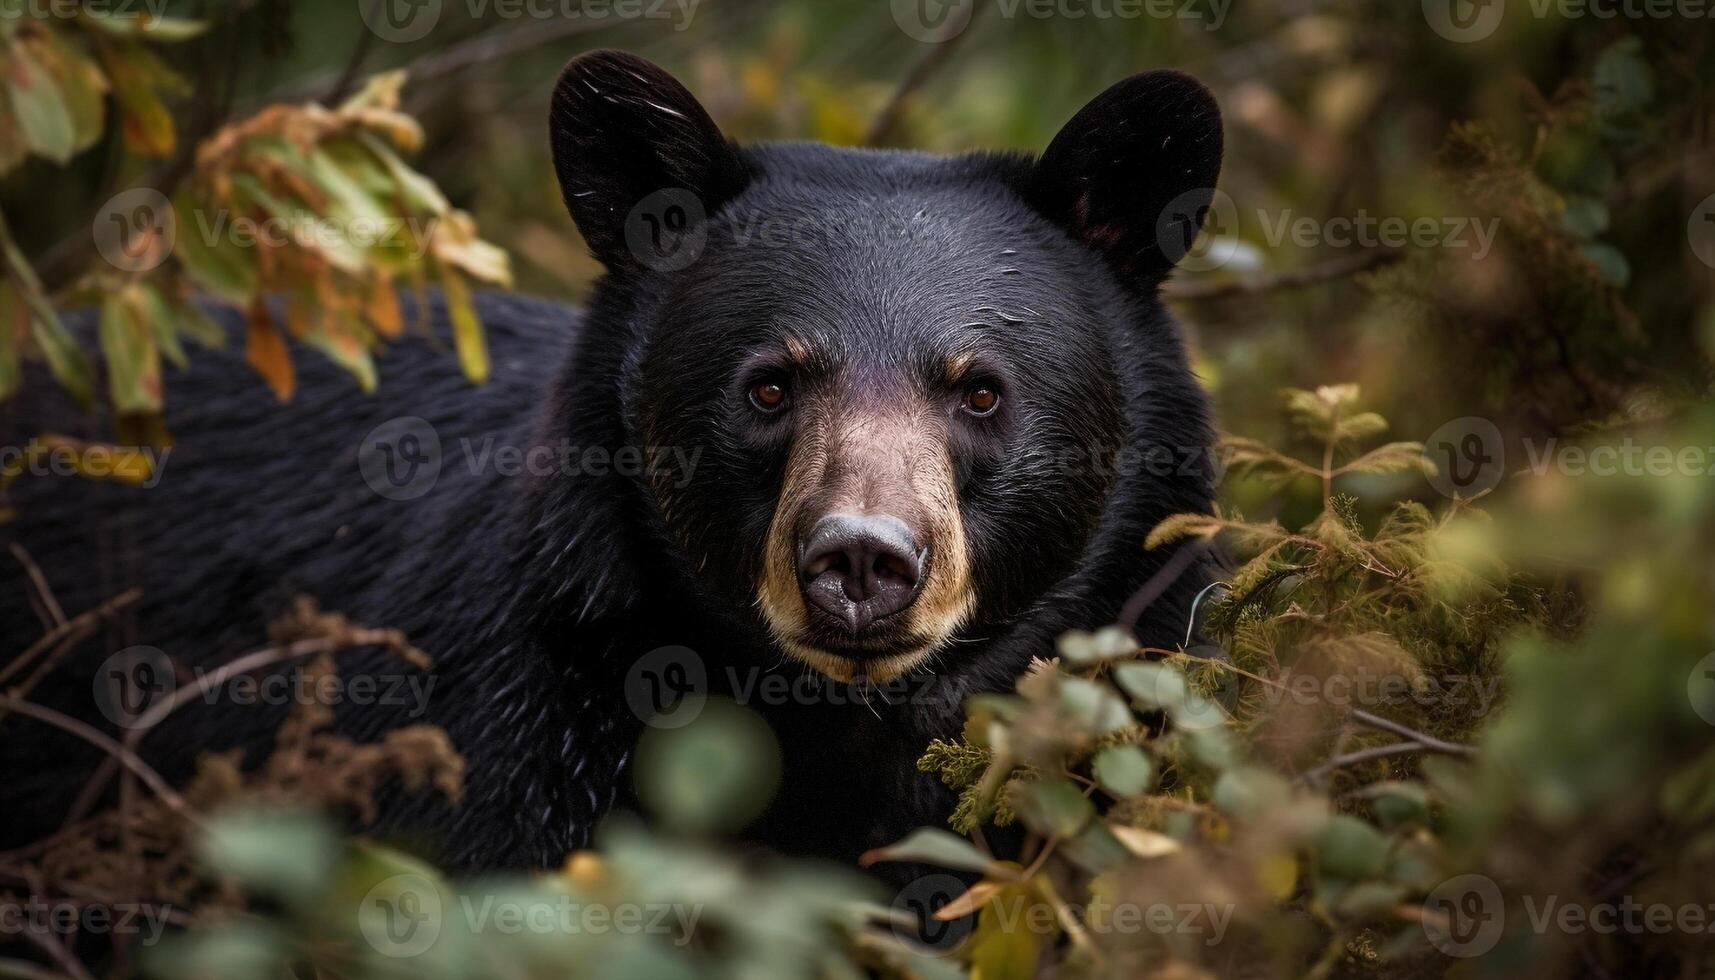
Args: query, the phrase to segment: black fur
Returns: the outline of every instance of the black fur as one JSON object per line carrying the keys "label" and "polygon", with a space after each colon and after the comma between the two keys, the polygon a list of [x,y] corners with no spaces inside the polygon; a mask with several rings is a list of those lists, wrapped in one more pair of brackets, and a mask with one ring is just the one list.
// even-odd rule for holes
{"label": "black fur", "polygon": [[[281,408],[233,354],[207,354],[169,384],[167,423],[178,444],[153,490],[26,477],[13,496],[21,518],[0,533],[27,546],[72,614],[137,584],[146,592],[124,625],[61,669],[37,696],[91,719],[89,670],[109,651],[136,642],[160,647],[184,666],[216,664],[262,644],[266,624],[300,593],[366,624],[399,627],[438,661],[426,719],[445,727],[470,764],[462,807],[399,791],[386,800],[383,827],[420,836],[458,867],[549,866],[586,841],[598,817],[629,799],[628,759],[641,728],[622,690],[637,657],[664,645],[690,645],[705,660],[714,691],[772,668],[793,678],[806,671],[774,648],[753,599],[760,549],[781,479],[782,437],[758,430],[743,408],[745,359],[788,329],[814,340],[820,357],[876,384],[918,382],[955,346],[977,343],[1007,384],[1006,417],[980,434],[953,439],[980,603],[973,619],[892,702],[843,696],[758,706],[781,740],[785,767],[779,798],[748,835],[778,849],[845,859],[947,816],[951,794],[913,765],[930,738],[956,735],[967,695],[1004,688],[1065,629],[1104,625],[1168,557],[1141,548],[1146,532],[1165,515],[1211,507],[1210,422],[1175,326],[1155,294],[1167,269],[1152,247],[1159,204],[1215,181],[1220,125],[1205,91],[1182,75],[1139,75],[1091,105],[1041,165],[1019,155],[949,157],[788,144],[739,148],[725,142],[684,90],[638,59],[604,52],[573,63],[556,94],[554,147],[569,206],[609,271],[585,313],[512,297],[480,300],[496,367],[487,387],[467,386],[446,353],[404,343],[383,359],[379,395],[365,398],[331,366],[301,356],[298,396]],[[56,827],[100,754],[16,716],[0,722],[2,847]],[[626,475],[512,476],[463,466],[460,438],[501,446],[670,447],[700,454],[683,486]],[[438,430],[446,462],[433,492],[409,502],[378,497],[359,475],[359,442],[381,421],[414,414]],[[707,205],[703,253],[682,271],[658,272],[629,254],[622,223],[637,199],[665,184],[690,189]],[[195,749],[265,744],[281,711],[196,705],[143,743],[144,755],[182,776]],[[59,397],[36,388],[8,411],[0,432],[7,446],[45,430],[99,435],[100,419],[73,417]],[[1175,646],[1203,575],[1177,580],[1137,627],[1146,645]],[[0,580],[0,629],[13,652],[41,633],[19,567],[11,563]],[[410,720],[400,708],[341,709],[340,727],[367,738]],[[356,653],[343,671],[401,673],[379,653]],[[665,106],[673,125],[653,136],[647,119]],[[445,330],[438,298],[429,318]]]}

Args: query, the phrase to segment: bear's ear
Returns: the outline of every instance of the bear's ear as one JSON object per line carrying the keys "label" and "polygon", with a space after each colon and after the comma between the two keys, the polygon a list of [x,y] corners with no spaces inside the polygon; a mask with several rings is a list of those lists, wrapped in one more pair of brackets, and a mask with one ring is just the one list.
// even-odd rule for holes
{"label": "bear's ear", "polygon": [[1026,182],[1025,197],[1038,210],[1109,259],[1123,275],[1159,282],[1186,253],[1211,203],[1222,160],[1223,138],[1220,110],[1212,94],[1195,78],[1173,70],[1144,72],[1115,84],[1092,100],[1063,127],[1036,164]]}
{"label": "bear's ear", "polygon": [[[737,151],[690,92],[666,71],[646,60],[621,51],[599,50],[574,58],[562,71],[554,92],[550,116],[550,135],[555,165],[565,204],[596,257],[612,271],[655,262],[639,248],[659,247],[663,229],[681,237],[743,189],[748,177]],[[649,214],[632,215],[639,205]],[[628,216],[638,228],[627,228]]]}

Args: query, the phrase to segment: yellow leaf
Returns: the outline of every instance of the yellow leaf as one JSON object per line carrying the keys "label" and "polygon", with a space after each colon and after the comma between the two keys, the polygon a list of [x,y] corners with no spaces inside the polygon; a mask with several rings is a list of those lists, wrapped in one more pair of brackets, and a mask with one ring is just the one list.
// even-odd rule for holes
{"label": "yellow leaf", "polygon": [[149,480],[154,471],[148,455],[132,447],[87,442],[56,434],[43,434],[36,441],[44,452],[56,452],[58,459],[69,461],[78,474],[88,479],[110,480],[139,485]]}
{"label": "yellow leaf", "polygon": [[105,64],[112,83],[112,92],[123,116],[122,132],[127,147],[141,155],[166,156],[172,153],[177,142],[173,118],[161,98],[161,89],[178,89],[183,82],[149,51],[137,45],[105,45],[102,49]]}
{"label": "yellow leaf", "polygon": [[456,351],[465,374],[473,383],[484,384],[490,375],[490,363],[480,320],[473,304],[469,289],[460,273],[447,262],[438,262],[448,314],[452,324]]}
{"label": "yellow leaf", "polygon": [[1289,898],[1295,890],[1298,870],[1296,858],[1289,852],[1277,852],[1264,857],[1257,863],[1257,873],[1258,881],[1264,891],[1278,901],[1283,901]]}
{"label": "yellow leaf", "polygon": [[1006,887],[1005,883],[984,880],[978,882],[964,893],[951,900],[933,914],[936,919],[942,921],[954,921],[979,911],[989,900]]}
{"label": "yellow leaf", "polygon": [[1145,859],[1165,856],[1176,853],[1181,850],[1181,844],[1173,838],[1161,833],[1126,825],[1110,825],[1109,829],[1134,856]]}
{"label": "yellow leaf", "polygon": [[984,905],[975,931],[970,940],[971,980],[1033,980],[1044,944],[1059,932],[1058,921],[1026,885],[1008,885]]}

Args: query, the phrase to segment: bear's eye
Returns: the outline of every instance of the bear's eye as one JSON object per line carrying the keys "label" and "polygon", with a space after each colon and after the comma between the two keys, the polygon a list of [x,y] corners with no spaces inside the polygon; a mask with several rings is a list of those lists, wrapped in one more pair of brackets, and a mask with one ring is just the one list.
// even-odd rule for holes
{"label": "bear's eye", "polygon": [[998,409],[1000,402],[1000,394],[994,387],[987,385],[979,385],[968,389],[963,398],[963,410],[976,417],[986,417],[992,415]]}
{"label": "bear's eye", "polygon": [[777,411],[785,404],[787,395],[786,388],[778,382],[772,381],[766,381],[755,384],[750,390],[749,397],[754,407],[763,412],[770,413]]}

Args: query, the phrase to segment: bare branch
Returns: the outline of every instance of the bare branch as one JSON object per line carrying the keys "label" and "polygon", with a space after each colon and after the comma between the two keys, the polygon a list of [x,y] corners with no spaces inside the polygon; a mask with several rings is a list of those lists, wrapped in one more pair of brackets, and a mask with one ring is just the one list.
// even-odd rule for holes
{"label": "bare branch", "polygon": [[1162,290],[1163,297],[1170,300],[1194,301],[1263,294],[1298,288],[1344,278],[1385,266],[1401,260],[1406,252],[1390,249],[1375,249],[1348,256],[1344,256],[1304,269],[1291,272],[1215,281],[1169,282]]}

